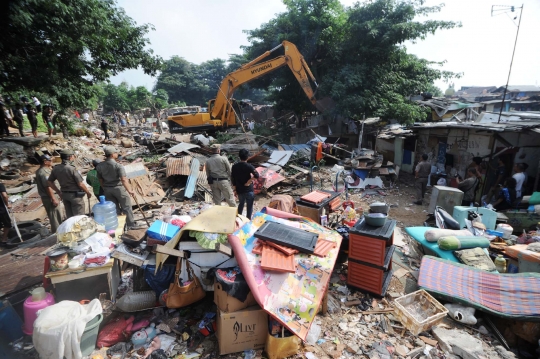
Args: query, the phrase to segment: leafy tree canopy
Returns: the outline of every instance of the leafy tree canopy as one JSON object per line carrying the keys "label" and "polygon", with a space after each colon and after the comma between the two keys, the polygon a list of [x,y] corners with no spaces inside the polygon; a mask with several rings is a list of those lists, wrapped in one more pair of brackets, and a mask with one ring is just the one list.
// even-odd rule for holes
{"label": "leafy tree canopy", "polygon": [[[164,90],[169,96],[170,102],[183,102],[189,105],[196,105],[205,107],[210,99],[215,98],[221,82],[227,74],[237,69],[243,64],[249,61],[242,55],[230,55],[228,62],[218,58],[204,62],[199,65],[191,63],[179,56],[174,56],[170,59],[164,62],[164,67],[157,80],[155,90]],[[247,98],[252,100],[255,103],[263,103],[266,95],[265,91],[258,89],[254,89],[245,85],[236,91],[235,97]]]}
{"label": "leafy tree canopy", "polygon": [[100,84],[100,91],[101,95],[99,98],[103,105],[105,111],[119,111],[124,112],[129,111],[133,111],[145,108],[150,108],[154,111],[158,111],[167,108],[169,105],[169,98],[168,93],[161,88],[153,93],[143,86],[134,87],[129,85],[124,81],[120,85],[116,86],[113,84]]}
{"label": "leafy tree canopy", "polygon": [[[440,29],[448,29],[461,25],[451,21],[421,20],[430,14],[440,11],[441,6],[426,7],[423,0],[374,0],[358,3],[350,8],[345,8],[336,0],[284,0],[288,10],[254,30],[246,31],[251,44],[244,48],[247,58],[254,58],[284,40],[289,40],[297,45],[321,85],[317,93],[318,98],[331,97],[337,105],[333,110],[345,116],[358,119],[362,116],[379,116],[385,119],[396,119],[403,123],[425,120],[425,113],[417,105],[407,100],[408,96],[431,89],[434,81],[441,78],[449,78],[457,75],[437,68],[443,63],[431,62],[407,53],[404,42],[421,40]],[[252,86],[263,88],[272,88],[271,99],[275,101],[278,109],[291,108],[299,114],[313,109],[290,72],[283,69],[254,82]]]}
{"label": "leafy tree canopy", "polygon": [[60,107],[85,107],[90,99],[98,96],[99,88],[94,83],[106,80],[124,70],[141,67],[148,74],[155,74],[160,67],[161,59],[145,48],[150,42],[145,36],[153,27],[147,24],[139,26],[122,9],[117,7],[115,0],[10,0],[2,4],[3,26],[0,32],[0,82],[5,92],[26,90],[31,94],[40,92],[56,98]]}

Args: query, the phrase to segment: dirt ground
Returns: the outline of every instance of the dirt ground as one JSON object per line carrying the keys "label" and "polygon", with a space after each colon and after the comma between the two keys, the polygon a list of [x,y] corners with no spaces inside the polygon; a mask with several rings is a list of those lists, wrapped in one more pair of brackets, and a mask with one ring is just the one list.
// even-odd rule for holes
{"label": "dirt ground", "polygon": [[[428,215],[427,210],[431,193],[431,187],[429,187],[425,196],[423,205],[416,205],[412,203],[415,199],[414,177],[410,174],[402,172],[393,188],[386,188],[381,191],[383,194],[376,193],[365,195],[363,190],[357,189],[349,189],[349,199],[355,204],[355,208],[362,207],[365,211],[369,210],[369,205],[374,202],[385,202],[391,206],[389,214],[389,218],[397,220],[400,227],[418,226],[422,226]],[[305,182],[293,189],[289,187],[277,185],[266,194],[260,194],[256,196],[254,207],[254,213],[259,210],[268,205],[273,195],[280,193],[287,194],[295,197],[304,195],[310,192],[310,188],[309,183]],[[322,189],[333,191],[333,184],[329,179],[334,177],[328,174],[323,180],[323,184]],[[345,201],[345,194],[342,192],[341,198]],[[321,188],[320,185],[315,188]],[[369,192],[377,192],[375,191],[366,191]]]}

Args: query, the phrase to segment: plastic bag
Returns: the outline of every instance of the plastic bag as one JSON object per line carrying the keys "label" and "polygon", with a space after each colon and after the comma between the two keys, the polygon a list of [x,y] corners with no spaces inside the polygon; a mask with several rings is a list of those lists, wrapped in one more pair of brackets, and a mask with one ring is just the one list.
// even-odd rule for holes
{"label": "plastic bag", "polygon": [[120,342],[125,342],[129,339],[131,335],[134,318],[134,316],[130,316],[127,320],[122,317],[120,317],[113,321],[109,323],[99,332],[96,344],[98,348],[110,347]]}
{"label": "plastic bag", "polygon": [[267,339],[266,343],[265,350],[268,355],[269,359],[283,359],[295,354],[299,352],[301,347],[301,339],[295,335],[287,337],[281,338],[276,338],[267,333]]}
{"label": "plastic bag", "polygon": [[81,241],[86,239],[99,230],[99,225],[91,218],[85,215],[79,215],[67,219],[58,227],[57,232],[57,242],[65,245],[71,247],[76,246],[78,241]]}

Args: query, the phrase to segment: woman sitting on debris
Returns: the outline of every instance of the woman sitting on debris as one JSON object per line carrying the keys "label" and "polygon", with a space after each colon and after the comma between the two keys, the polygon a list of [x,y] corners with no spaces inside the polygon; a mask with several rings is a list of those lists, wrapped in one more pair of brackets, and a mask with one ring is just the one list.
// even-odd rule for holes
{"label": "woman sitting on debris", "polygon": [[514,207],[514,203],[516,199],[516,189],[515,191],[516,184],[516,180],[511,177],[504,182],[504,187],[500,189],[499,194],[496,200],[493,204],[493,207],[498,211],[509,209]]}

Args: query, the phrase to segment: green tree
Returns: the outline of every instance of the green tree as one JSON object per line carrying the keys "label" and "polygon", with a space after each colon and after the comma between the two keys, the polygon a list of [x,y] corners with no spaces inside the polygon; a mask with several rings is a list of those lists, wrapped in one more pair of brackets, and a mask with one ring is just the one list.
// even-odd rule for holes
{"label": "green tree", "polygon": [[[255,88],[249,85],[251,83],[246,83],[239,87],[236,91],[234,97],[237,99],[251,99],[253,104],[270,104],[270,101],[267,100],[269,93],[266,89]],[[245,55],[241,54],[230,54],[227,65],[226,74],[230,73],[240,68],[245,63],[249,62]]]}
{"label": "green tree", "polygon": [[4,93],[23,89],[31,93],[41,92],[57,99],[60,107],[85,107],[90,99],[98,95],[98,88],[92,85],[100,81],[104,81],[124,70],[141,67],[148,74],[153,74],[160,69],[161,59],[145,48],[150,42],[145,36],[153,27],[147,24],[139,26],[119,8],[114,0],[10,0],[2,4],[3,27],[0,33],[0,81]]}
{"label": "green tree", "polygon": [[202,83],[203,83],[206,90],[202,103],[207,103],[210,99],[214,99],[221,83],[223,79],[228,73],[225,60],[217,58],[212,60],[204,62],[199,65],[197,69],[197,75]]}
{"label": "green tree", "polygon": [[103,98],[103,106],[105,111],[121,111],[123,112],[131,110],[128,85],[125,82],[117,86],[113,84],[107,84],[104,88],[105,94]]}
{"label": "green tree", "polygon": [[424,92],[432,94],[433,97],[443,97],[444,95],[443,91],[438,87],[433,84],[428,84],[422,92]]}
{"label": "green tree", "polygon": [[204,100],[207,90],[201,77],[198,72],[198,66],[189,62],[183,58],[178,56],[174,56],[170,59],[165,61],[163,69],[157,79],[154,91],[161,90],[165,90],[169,97],[170,101],[175,102],[182,101],[189,105],[204,105]]}
{"label": "green tree", "polygon": [[[297,46],[318,81],[334,66],[334,58],[337,58],[347,16],[345,9],[339,0],[283,0],[288,10],[278,15],[267,23],[261,25],[258,29],[246,31],[251,44],[243,48],[247,58],[252,59],[273,48],[286,39]],[[275,103],[276,110],[293,110],[299,114],[308,111],[313,110],[313,106],[307,98],[294,76],[288,68],[284,68],[260,78],[250,83],[250,87],[266,89],[270,92],[268,100]],[[272,58],[283,54],[282,50],[278,50],[269,57]]]}
{"label": "green tree", "polygon": [[[248,38],[251,44],[244,49],[251,59],[287,39],[297,45],[321,85],[318,92],[318,98],[331,97],[336,104],[335,111],[342,115],[357,119],[363,116],[379,116],[385,119],[396,119],[402,122],[413,122],[425,119],[425,112],[406,98],[410,95],[421,92],[438,79],[457,75],[436,68],[443,64],[428,61],[407,53],[403,43],[407,41],[418,41],[439,30],[459,26],[457,22],[428,20],[422,22],[422,18],[441,10],[441,6],[425,7],[422,0],[374,0],[357,4],[346,9],[336,0],[286,0],[287,10],[257,29],[248,32]],[[279,109],[291,108],[298,114],[314,109],[305,97],[293,76],[286,70],[256,81],[252,85],[263,88],[273,87],[271,97]]]}

